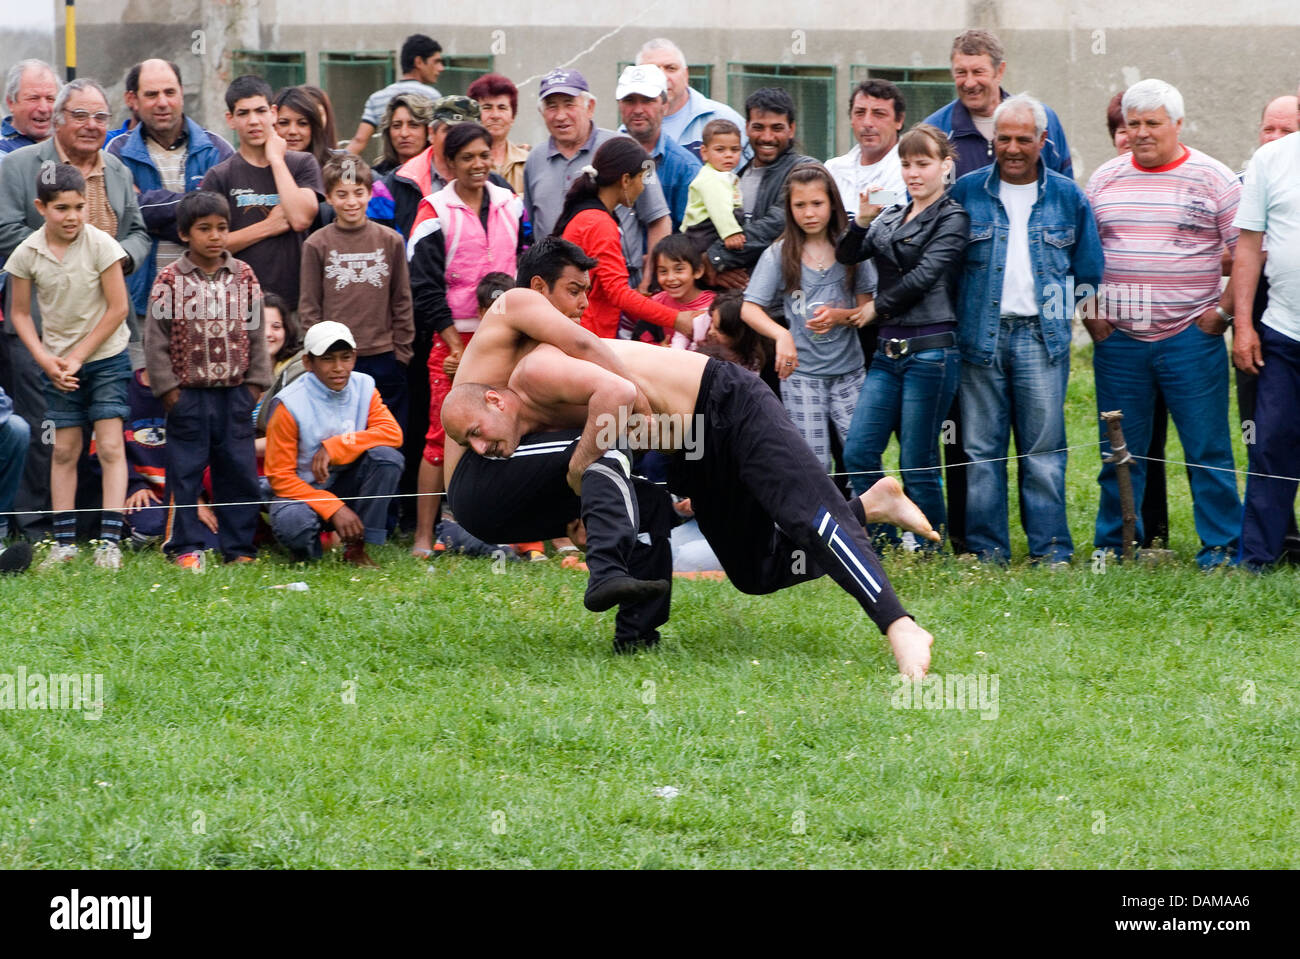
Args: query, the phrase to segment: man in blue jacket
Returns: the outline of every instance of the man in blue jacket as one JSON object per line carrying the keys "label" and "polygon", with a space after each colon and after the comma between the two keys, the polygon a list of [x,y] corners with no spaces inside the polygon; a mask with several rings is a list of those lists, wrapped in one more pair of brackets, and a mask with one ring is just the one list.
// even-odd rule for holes
{"label": "man in blue jacket", "polygon": [[1092,210],[1082,190],[1070,178],[1048,168],[1045,157],[1049,125],[1048,113],[1040,102],[1024,95],[1006,99],[995,109],[994,164],[959,178],[950,195],[968,211],[971,225],[958,303],[958,343],[963,359],[959,395],[966,450],[975,464],[967,467],[966,548],[992,562],[1005,564],[1010,558],[1005,460],[1010,430],[1015,430],[1017,452],[1024,456],[1019,465],[1021,518],[1027,535],[1031,560],[1053,566],[1068,563],[1074,551],[1065,508],[1066,440],[1064,406],[1070,364],[1071,324],[1076,305],[1095,292],[1103,274],[1103,253]]}
{"label": "man in blue jacket", "polygon": [[[995,108],[1010,95],[1000,87],[1006,68],[1002,44],[993,34],[982,30],[969,30],[954,38],[950,60],[958,98],[925,119],[926,123],[936,126],[947,134],[957,152],[956,177],[986,166],[994,160],[993,129]],[[1048,168],[1074,178],[1069,148],[1059,119],[1051,108],[1043,106],[1047,119],[1047,135],[1042,157]]]}
{"label": "man in blue jacket", "polygon": [[36,59],[26,59],[14,64],[7,73],[4,93],[6,114],[0,122],[0,157],[15,150],[41,142],[53,133],[53,106],[61,85],[52,67],[43,61]]}
{"label": "man in blue jacket", "polygon": [[178,66],[162,59],[149,59],[130,68],[125,79],[125,97],[128,107],[140,116],[140,124],[110,141],[105,149],[128,166],[137,192],[140,210],[151,239],[150,255],[126,278],[134,312],[130,322],[132,341],[140,341],[142,326],[137,318],[145,316],[152,284],[158,273],[186,251],[176,231],[176,206],[185,193],[198,189],[206,172],[233,153],[233,148],[220,136],[204,129],[183,114],[183,89]]}

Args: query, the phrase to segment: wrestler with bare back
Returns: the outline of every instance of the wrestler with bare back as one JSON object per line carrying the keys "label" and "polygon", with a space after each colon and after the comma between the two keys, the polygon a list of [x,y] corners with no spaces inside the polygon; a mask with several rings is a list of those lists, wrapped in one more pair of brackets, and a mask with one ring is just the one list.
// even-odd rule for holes
{"label": "wrestler with bare back", "polygon": [[[515,359],[505,388],[495,388],[461,375],[443,407],[443,422],[449,437],[472,448],[462,452],[462,463],[518,462],[535,481],[542,482],[541,461],[552,464],[545,480],[553,494],[557,487],[557,458],[563,455],[564,480],[571,488],[612,450],[637,446],[628,437],[654,437],[657,447],[672,454],[668,484],[671,491],[690,497],[701,529],[733,583],[745,593],[767,593],[828,574],[855,598],[890,642],[901,673],[918,678],[928,669],[933,638],[904,611],[865,534],[865,522],[890,522],[937,541],[938,535],[891,477],[883,480],[862,496],[846,503],[791,423],[776,396],[752,372],[699,354],[626,341],[605,341],[625,372],[603,369],[548,346],[536,346]],[[501,483],[484,495],[500,503],[511,486],[510,468],[499,467]],[[542,430],[570,430],[547,448],[535,439]],[[649,405],[651,428],[636,415]],[[573,429],[582,429],[575,445]]]}

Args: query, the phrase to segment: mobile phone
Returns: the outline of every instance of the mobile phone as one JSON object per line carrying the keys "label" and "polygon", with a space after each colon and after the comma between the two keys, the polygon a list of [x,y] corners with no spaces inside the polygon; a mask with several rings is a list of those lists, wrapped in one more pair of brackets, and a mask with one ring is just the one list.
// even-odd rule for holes
{"label": "mobile phone", "polygon": [[904,202],[903,195],[896,191],[886,190],[877,190],[869,192],[868,199],[869,204],[887,207],[900,204]]}

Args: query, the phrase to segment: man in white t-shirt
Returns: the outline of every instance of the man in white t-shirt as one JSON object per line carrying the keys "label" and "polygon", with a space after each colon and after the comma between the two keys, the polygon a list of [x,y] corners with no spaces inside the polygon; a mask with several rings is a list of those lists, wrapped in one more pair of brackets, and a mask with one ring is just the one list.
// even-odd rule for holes
{"label": "man in white t-shirt", "polygon": [[850,96],[849,117],[855,141],[854,147],[847,154],[827,160],[825,165],[834,178],[841,195],[841,200],[851,220],[859,208],[859,195],[868,189],[893,191],[905,197],[906,193],[896,144],[905,119],[905,99],[900,89],[889,80],[869,79],[859,84]]}
{"label": "man in white t-shirt", "polygon": [[995,164],[960,177],[950,194],[970,215],[970,241],[966,248],[959,297],[957,340],[963,357],[959,399],[970,460],[964,532],[968,549],[991,563],[1006,564],[1010,559],[1006,457],[1012,431],[1022,460],[1019,466],[1020,505],[1031,561],[1054,569],[1068,564],[1074,549],[1065,509],[1066,439],[1064,407],[1070,366],[1071,324],[1076,299],[1099,282],[1104,268],[1101,244],[1090,204],[1073,180],[1047,167],[1044,155],[1049,120],[1041,103],[1024,95],[1005,99],[995,110]]}
{"label": "man in white t-shirt", "polygon": [[[1240,230],[1232,281],[1235,298],[1233,360],[1239,370],[1258,374],[1253,444],[1240,543],[1240,561],[1247,568],[1259,570],[1274,564],[1282,554],[1288,521],[1293,514],[1297,483],[1293,480],[1266,478],[1257,474],[1294,477],[1300,475],[1300,373],[1300,133],[1293,133],[1259,147],[1249,166],[1234,224]],[[1268,302],[1258,333],[1252,322],[1252,307],[1262,267],[1269,282]],[[1262,254],[1265,242],[1268,249],[1267,261]]]}

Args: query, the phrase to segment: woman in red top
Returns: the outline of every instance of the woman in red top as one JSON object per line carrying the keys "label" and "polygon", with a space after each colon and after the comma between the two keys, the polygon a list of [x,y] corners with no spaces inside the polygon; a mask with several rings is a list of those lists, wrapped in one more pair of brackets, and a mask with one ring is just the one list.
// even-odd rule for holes
{"label": "woman in red top", "polygon": [[592,272],[592,289],[580,324],[602,338],[616,338],[621,311],[635,320],[643,320],[691,336],[696,310],[678,311],[640,294],[629,286],[629,274],[622,250],[621,231],[613,212],[620,203],[631,208],[644,189],[643,179],[647,157],[645,150],[630,137],[617,137],[606,142],[596,151],[592,165],[586,167],[569,189],[554,234],[575,243],[598,262]]}

